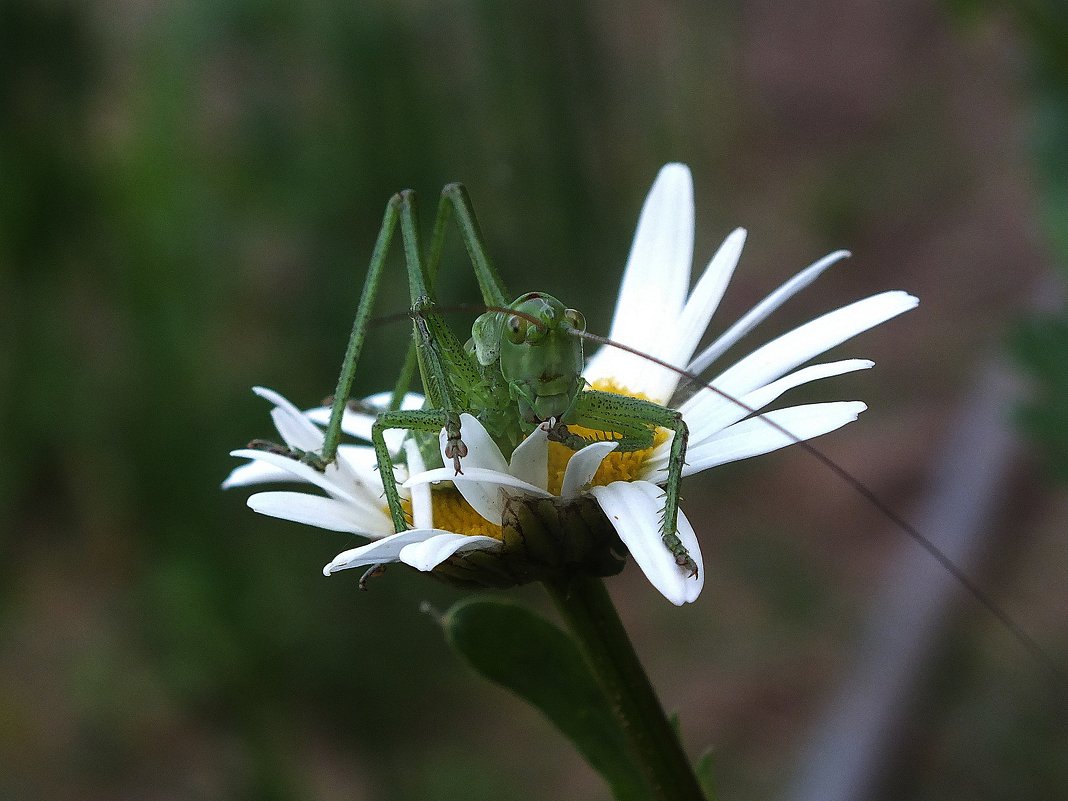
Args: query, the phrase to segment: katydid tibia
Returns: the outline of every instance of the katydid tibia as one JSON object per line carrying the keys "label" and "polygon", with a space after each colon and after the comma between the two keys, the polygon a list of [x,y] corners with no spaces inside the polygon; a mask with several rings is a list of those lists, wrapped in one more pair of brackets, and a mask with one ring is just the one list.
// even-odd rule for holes
{"label": "katydid tibia", "polygon": [[[392,428],[427,434],[446,432],[445,458],[452,461],[456,475],[462,474],[462,460],[466,453],[459,415],[469,413],[481,422],[503,453],[510,453],[537,425],[547,426],[548,438],[577,451],[592,441],[568,427],[577,426],[602,432],[623,452],[651,448],[658,428],[672,431],[660,538],[679,566],[695,576],[699,568],[677,533],[678,504],[688,432],[681,413],[644,399],[589,389],[582,377],[584,317],[545,293],[529,292],[509,303],[506,287],[488,256],[465,188],[452,183],[442,190],[426,262],[420,245],[415,195],[410,190],[396,194],[388,203],[368,271],[338,383],[321,454],[301,454],[299,458],[320,469],[334,461],[340,440],[341,425],[389,246],[399,224],[409,282],[415,354],[426,397],[426,406],[419,410],[392,409],[379,415],[371,433],[390,515],[397,533],[408,527],[383,433]],[[447,225],[453,215],[472,263],[485,304],[491,309],[474,321],[471,340],[464,346],[435,308],[433,288]],[[412,376],[401,375],[402,394]]]}

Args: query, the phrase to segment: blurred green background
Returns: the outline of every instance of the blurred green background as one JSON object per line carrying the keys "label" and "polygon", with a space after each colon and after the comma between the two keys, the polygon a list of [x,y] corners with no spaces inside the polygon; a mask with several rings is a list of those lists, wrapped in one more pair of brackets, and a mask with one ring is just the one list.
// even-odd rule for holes
{"label": "blurred green background", "polygon": [[[251,514],[240,491],[219,492],[234,447],[274,431],[252,384],[271,386],[306,406],[330,393],[386,198],[404,186],[421,191],[427,212],[444,182],[468,183],[492,254],[513,291],[547,290],[584,310],[593,330],[605,331],[641,201],[662,162],[684,160],[696,175],[698,265],[736,224],[750,228],[749,244],[713,329],[718,331],[801,266],[840,246],[856,254],[760,329],[763,337],[869,293],[899,287],[920,295],[921,308],[839,351],[877,360],[879,369],[813,391],[819,399],[865,398],[872,410],[824,443],[829,453],[905,511],[925,493],[929,466],[977,367],[1017,329],[1017,351],[1052,388],[1068,387],[1064,323],[1021,322],[1035,283],[1065,259],[1066,19],[1057,2],[1025,4],[1026,16],[981,4],[802,2],[371,2],[6,0],[0,7],[0,783],[0,799],[494,799],[605,798],[602,785],[535,712],[475,678],[448,651],[421,600],[443,608],[459,595],[429,578],[393,570],[364,595],[347,576],[324,580],[319,570],[348,539]],[[710,583],[698,603],[679,611],[662,600],[632,567],[609,585],[668,708],[678,709],[691,753],[713,746],[723,799],[766,799],[783,790],[811,720],[844,668],[873,583],[905,538],[800,453],[782,453],[688,481],[686,509],[701,533]],[[1067,734],[1041,669],[966,599],[925,677],[900,748],[888,757],[885,798],[1053,798],[1068,793]],[[981,581],[1054,653],[1065,654],[1065,493],[1047,481],[1038,456],[1024,460]],[[391,386],[407,331],[397,324],[375,330],[357,381],[359,393]],[[1063,393],[1056,388],[1027,413],[1041,440],[1065,443]],[[457,246],[444,264],[444,300],[473,301],[478,289]],[[407,294],[398,262],[378,308],[403,311]],[[517,594],[545,606],[530,587]]]}

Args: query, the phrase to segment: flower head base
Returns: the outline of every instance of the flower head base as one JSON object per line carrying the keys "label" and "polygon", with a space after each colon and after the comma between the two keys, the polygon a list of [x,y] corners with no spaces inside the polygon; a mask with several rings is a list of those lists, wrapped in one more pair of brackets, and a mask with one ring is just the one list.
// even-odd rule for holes
{"label": "flower head base", "polygon": [[565,582],[569,576],[578,575],[605,577],[618,574],[625,566],[625,550],[617,534],[595,501],[589,497],[533,497],[513,495],[503,500],[502,547],[492,551],[470,551],[442,562],[433,572],[440,578],[460,586],[505,588],[537,581]]}

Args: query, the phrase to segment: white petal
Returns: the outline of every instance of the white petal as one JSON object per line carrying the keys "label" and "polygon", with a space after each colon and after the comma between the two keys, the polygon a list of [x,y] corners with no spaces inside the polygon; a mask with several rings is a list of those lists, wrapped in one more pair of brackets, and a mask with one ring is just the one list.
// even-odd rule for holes
{"label": "white petal", "polygon": [[[658,348],[664,347],[662,333],[648,321],[677,320],[682,311],[692,269],[693,231],[693,206],[692,181],[688,167],[680,164],[668,164],[662,168],[643,206],[621,285],[609,338],[654,355],[659,355]],[[583,371],[590,381],[610,377],[623,378],[638,384],[648,363],[635,356],[616,349],[602,347]]]}
{"label": "white petal", "polygon": [[695,359],[688,365],[687,370],[696,373],[702,372],[717,358],[783,304],[788,299],[810,284],[829,267],[851,254],[847,251],[841,250],[825,256],[783,284],[755,306],[710,345]]}
{"label": "white petal", "polygon": [[[364,398],[363,402],[368,405],[385,411],[388,407],[392,399],[393,394],[390,390],[373,394]],[[407,392],[402,399],[401,410],[407,410],[418,409],[422,408],[425,402],[425,396],[419,393]]]}
{"label": "white petal", "polygon": [[[464,413],[460,415],[461,437],[468,450],[468,455],[461,458],[461,469],[466,472],[468,467],[486,469],[504,473],[508,473],[508,464],[497,445],[481,423],[470,414]],[[446,456],[445,451],[448,440],[446,432],[443,428],[439,435],[439,445],[443,463],[448,466],[453,463],[452,458]]]}
{"label": "white petal", "polygon": [[[463,497],[478,514],[491,523],[498,526],[502,524],[504,507],[503,493],[500,484],[484,481],[458,481],[454,479],[456,488]],[[489,476],[503,476],[514,481],[518,480],[509,476],[491,471],[486,471]]]}
{"label": "white petal", "polygon": [[534,431],[519,444],[513,452],[509,465],[509,472],[521,480],[545,490],[548,483],[548,430],[540,424]]}
{"label": "white petal", "polygon": [[655,447],[650,454],[648,454],[643,465],[643,471],[648,470],[651,466],[662,467],[666,465],[669,459],[670,451],[674,438],[674,431],[667,431],[667,436],[665,440]]}
{"label": "white petal", "polygon": [[[681,316],[677,321],[667,321],[670,347],[663,355],[667,362],[683,367],[688,364],[699,341],[704,334],[737,265],[746,239],[746,230],[738,227],[725,239],[709,263],[687,300]],[[677,373],[671,373],[677,385],[680,377]]]}
{"label": "white petal", "polygon": [[377,537],[391,533],[393,528],[389,518],[380,511],[369,513],[338,500],[306,493],[276,491],[259,493],[250,496],[247,501],[248,506],[258,513],[334,531],[354,533]]}
{"label": "white petal", "polygon": [[394,456],[400,452],[404,442],[408,437],[411,432],[405,429],[386,429],[383,433],[383,439],[390,454]]}
{"label": "white petal", "polygon": [[593,443],[580,449],[571,457],[566,466],[560,493],[562,497],[568,497],[580,493],[591,482],[604,459],[607,455],[618,447],[618,442],[603,441]]}
{"label": "white petal", "polygon": [[[851,359],[805,367],[757,389],[740,398],[741,403],[737,403],[710,389],[703,389],[679,408],[690,430],[689,446],[691,450],[727,427],[762,409],[790,389],[812,381],[872,367],[875,362],[859,359]],[[660,449],[653,456],[661,456]]]}
{"label": "white petal", "polygon": [[464,473],[456,475],[451,467],[435,468],[413,475],[402,485],[406,487],[412,487],[422,484],[443,481],[471,483],[484,483],[489,485],[513,488],[540,497],[553,497],[552,493],[509,474],[482,468],[465,468]]}
{"label": "white petal", "polygon": [[421,571],[430,571],[446,560],[457,552],[476,549],[481,550],[496,550],[502,547],[502,542],[487,536],[466,536],[449,532],[445,532],[429,539],[405,546],[400,552],[399,560]]}
{"label": "white petal", "polygon": [[288,446],[311,452],[320,450],[323,445],[323,434],[299,409],[278,393],[267,388],[257,386],[252,388],[254,393],[274,404],[276,408],[272,410],[271,415],[276,428]]}
{"label": "white petal", "polygon": [[[353,496],[376,509],[381,509],[385,504],[384,488],[373,446],[355,445],[344,445],[339,447],[336,473],[331,467],[327,467],[327,475],[332,477],[337,483],[343,483]],[[392,470],[396,484],[402,483],[408,476],[407,468],[402,464],[392,464]],[[403,490],[402,497],[408,497],[409,493]]]}
{"label": "white petal", "polygon": [[[718,465],[763,454],[831,432],[855,420],[868,407],[858,400],[797,406],[773,411],[735,424],[687,453],[683,475],[687,476]],[[648,463],[649,472],[642,475],[646,480],[661,481],[666,478],[666,460],[652,461]],[[768,424],[767,418],[790,434]]]}
{"label": "white petal", "polygon": [[451,467],[433,469],[413,476],[406,481],[404,486],[413,487],[422,483],[446,480],[453,482],[460,493],[476,512],[488,521],[497,525],[501,524],[504,508],[504,500],[501,496],[502,488],[506,487],[519,492],[542,497],[553,497],[551,493],[508,474],[482,468],[466,468],[463,475],[455,475]]}
{"label": "white petal", "polygon": [[[347,434],[370,440],[370,426],[374,421],[376,415],[359,412],[347,409],[343,421],[342,430]],[[364,405],[383,411],[387,410],[392,397],[392,392],[381,392],[361,399]],[[305,415],[314,422],[324,426],[328,424],[332,410],[331,406],[321,406],[305,410]],[[407,393],[402,400],[401,409],[408,410],[422,408],[425,402],[424,396],[417,393]],[[346,420],[356,424],[351,430],[346,426]]]}
{"label": "white petal", "polygon": [[[433,527],[433,508],[430,484],[426,483],[411,488],[412,513],[413,526],[418,529],[428,529]],[[405,445],[409,471],[414,474],[425,472],[425,465],[417,444],[412,440],[408,440]]]}
{"label": "white petal", "polygon": [[221,485],[222,489],[266,483],[285,482],[302,482],[306,480],[294,475],[291,471],[283,469],[259,460],[254,460],[235,468],[224,481]]}
{"label": "white petal", "polygon": [[[378,416],[346,409],[342,421],[342,431],[346,434],[369,442],[371,437],[371,427]],[[397,454],[408,432],[400,429],[389,429],[382,434],[391,454]],[[328,425],[331,413],[331,407],[318,407],[305,411],[307,418],[323,426]],[[386,411],[392,396],[391,392],[376,393],[362,400],[365,404]],[[401,408],[405,410],[422,408],[426,398],[416,393],[407,393],[403,399]]]}
{"label": "white petal", "polygon": [[622,281],[610,337],[627,342],[626,332],[635,332],[640,337],[648,328],[643,322],[650,314],[653,319],[671,319],[681,311],[689,284],[692,262],[694,219],[692,179],[688,167],[681,164],[667,164],[660,171],[643,206]]}
{"label": "white petal", "polygon": [[[739,259],[746,235],[745,229],[738,228],[726,239],[702,275],[687,301],[680,317],[666,321],[656,339],[657,344],[646,351],[667,363],[681,368],[689,362],[698,343],[705,332]],[[618,369],[629,371],[612,376],[618,384],[665,403],[671,398],[683,377],[680,372],[669,369],[632,354],[630,361],[618,364]]]}
{"label": "white petal", "polygon": [[[370,443],[371,437],[371,428],[377,416],[356,411],[346,408],[342,418],[342,432],[348,435]],[[310,420],[324,427],[329,424],[331,413],[330,407],[315,407],[304,412]]]}
{"label": "white petal", "polygon": [[451,533],[442,530],[434,529],[413,529],[385,537],[380,540],[340,553],[322,569],[325,576],[342,570],[371,565],[398,561],[400,553],[405,546],[426,540],[439,535]]}
{"label": "white petal", "polygon": [[676,605],[694,601],[700,593],[704,582],[704,571],[699,544],[692,527],[680,509],[678,517],[678,535],[699,568],[696,576],[690,576],[687,570],[677,565],[673,556],[663,543],[659,532],[665,492],[649,482],[621,482],[595,487],[590,490],[638,565],[653,585],[670,601]]}
{"label": "white petal", "polygon": [[378,476],[377,458],[373,447],[369,445],[340,445],[338,451],[338,458],[345,462],[347,469],[360,481],[381,491],[382,483]]}
{"label": "white petal", "polygon": [[230,452],[232,456],[260,461],[287,472],[298,479],[315,485],[335,496],[347,501],[357,504],[365,504],[365,499],[359,498],[354,494],[351,487],[347,487],[335,479],[337,472],[335,466],[328,467],[326,473],[322,473],[290,457],[275,453],[251,449],[239,449]]}
{"label": "white petal", "polygon": [[916,298],[902,291],[889,291],[854,303],[819,317],[768,343],[740,361],[712,381],[713,385],[734,396],[739,397],[791,370],[798,365],[856,335],[916,306],[918,302]]}

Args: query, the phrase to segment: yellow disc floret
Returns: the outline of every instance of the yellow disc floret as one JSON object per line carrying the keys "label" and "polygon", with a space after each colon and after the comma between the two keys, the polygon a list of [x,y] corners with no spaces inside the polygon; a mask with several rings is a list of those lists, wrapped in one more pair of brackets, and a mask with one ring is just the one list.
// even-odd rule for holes
{"label": "yellow disc floret", "polygon": [[[648,449],[626,452],[613,451],[602,462],[590,485],[596,486],[606,485],[615,481],[631,481],[637,478],[651,452],[668,438],[669,432],[659,427],[655,432],[653,445]],[[554,494],[560,494],[566,465],[575,452],[563,444],[549,442],[548,490]],[[609,379],[602,379],[593,383],[592,388],[600,391],[648,400],[648,396],[628,390]],[[590,429],[581,426],[569,425],[569,430],[591,440],[611,440],[619,437],[613,433]]]}
{"label": "yellow disc floret", "polygon": [[[502,536],[501,527],[491,523],[477,513],[456,489],[450,485],[434,486],[431,494],[433,521],[434,528],[441,529],[469,536],[488,536],[500,540]],[[406,518],[411,522],[411,502],[405,498],[402,502]]]}
{"label": "yellow disc floret", "polygon": [[440,487],[432,492],[434,527],[463,534],[469,536],[488,536],[500,540],[502,536],[501,527],[491,523],[475,511],[454,487]]}
{"label": "yellow disc floret", "polygon": [[[442,484],[433,487],[432,495],[433,527],[469,536],[488,536],[499,540],[503,539],[501,527],[490,522],[477,513],[453,486]],[[645,463],[654,449],[668,439],[669,431],[659,427],[654,434],[653,445],[647,449],[625,452],[614,451],[605,457],[591,482],[591,486],[602,486],[617,481],[633,481],[639,476]],[[567,464],[575,452],[561,443],[548,442],[548,491],[555,495],[560,495]],[[591,441],[619,439],[620,434],[570,424],[569,430]],[[645,395],[630,391],[610,380],[598,380],[592,385],[593,389],[625,396],[649,400]],[[406,518],[411,522],[411,502],[405,498],[402,502]]]}

